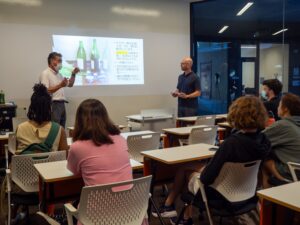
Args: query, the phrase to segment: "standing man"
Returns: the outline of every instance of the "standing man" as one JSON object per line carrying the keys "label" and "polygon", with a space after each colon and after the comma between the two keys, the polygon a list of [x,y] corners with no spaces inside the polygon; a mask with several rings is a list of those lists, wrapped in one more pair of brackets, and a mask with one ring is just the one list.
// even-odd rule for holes
{"label": "standing man", "polygon": [[273,114],[274,118],[277,122],[278,119],[279,121],[278,110],[279,103],[281,99],[282,88],[283,86],[281,82],[277,79],[267,79],[269,80],[264,80],[263,83],[262,97],[263,97],[265,101],[264,104],[269,114]]}
{"label": "standing man", "polygon": [[200,88],[200,83],[199,79],[196,74],[192,71],[192,67],[193,63],[192,59],[188,57],[187,57],[182,60],[181,65],[181,69],[184,73],[180,75],[179,76],[178,80],[177,89],[173,92],[171,93],[173,97],[178,97],[178,117],[196,116],[197,115],[198,107],[198,97],[201,93]]}
{"label": "standing man", "polygon": [[48,68],[44,70],[40,76],[39,81],[47,87],[48,91],[52,96],[52,121],[59,123],[61,126],[65,127],[66,119],[66,115],[65,106],[66,100],[63,88],[67,86],[69,87],[73,87],[75,81],[75,77],[79,70],[77,67],[72,72],[71,78],[69,79],[63,77],[59,72],[62,67],[62,54],[55,52],[51,52],[48,57]]}

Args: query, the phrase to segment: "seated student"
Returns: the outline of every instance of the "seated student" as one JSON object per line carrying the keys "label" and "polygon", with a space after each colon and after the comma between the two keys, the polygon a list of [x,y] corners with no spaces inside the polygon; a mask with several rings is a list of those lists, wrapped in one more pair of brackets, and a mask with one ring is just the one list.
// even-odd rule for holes
{"label": "seated student", "polygon": [[86,186],[112,183],[126,181],[132,179],[132,169],[130,163],[127,142],[120,134],[120,130],[114,124],[109,117],[106,108],[99,100],[93,99],[89,99],[82,102],[79,106],[77,110],[73,135],[73,143],[70,148],[67,166],[69,170],[76,174],[81,174]]}
{"label": "seated student", "polygon": [[130,163],[127,144],[126,140],[121,136],[118,127],[115,126],[109,117],[105,107],[99,100],[93,99],[89,99],[82,102],[79,106],[77,110],[73,135],[73,144],[71,145],[68,157],[68,167],[73,173],[82,175],[84,181],[87,186],[91,185],[112,183],[124,181],[132,179],[132,169]]}
{"label": "seated student", "polygon": [[[16,130],[17,148],[16,154],[19,154],[30,145],[34,143],[40,143],[44,142],[47,138],[51,128],[53,122],[51,122],[51,104],[52,102],[51,97],[44,85],[39,83],[34,85],[33,90],[34,92],[31,97],[31,101],[28,112],[27,116],[29,120],[23,123],[19,124]],[[52,145],[52,151],[63,150],[67,150],[68,148],[65,131],[63,127],[60,126],[57,132],[56,137]]]}
{"label": "seated student", "polygon": [[[204,163],[199,171],[202,171],[200,178],[205,187],[208,199],[219,200],[221,205],[227,206],[229,202],[224,198],[215,190],[209,187],[209,185],[213,184],[215,180],[218,176],[223,166],[227,162],[246,162],[258,160],[262,160],[270,153],[270,143],[264,134],[260,132],[265,126],[267,119],[267,114],[263,104],[257,97],[251,96],[246,96],[238,99],[230,106],[227,119],[231,126],[235,128],[235,132],[225,139],[216,153],[207,166]],[[184,218],[179,224],[184,225],[193,225],[191,207],[185,211]],[[186,173],[186,179],[189,180],[197,174],[195,174]],[[171,223],[175,224],[177,217],[171,219]]]}
{"label": "seated student", "polygon": [[263,81],[263,87],[262,96],[266,101],[264,102],[267,112],[273,114],[274,118],[276,121],[279,120],[277,109],[278,109],[279,104],[281,96],[282,88],[282,83],[277,79],[269,79]]}
{"label": "seated student", "polygon": [[273,176],[280,180],[288,179],[290,180],[292,179],[286,162],[293,162],[300,163],[300,97],[296,95],[288,93],[283,96],[280,102],[278,109],[278,113],[282,120],[277,121],[263,131],[270,141],[272,148],[272,152],[269,160],[264,163],[263,180],[263,185],[265,188],[269,186],[268,182],[269,176]]}

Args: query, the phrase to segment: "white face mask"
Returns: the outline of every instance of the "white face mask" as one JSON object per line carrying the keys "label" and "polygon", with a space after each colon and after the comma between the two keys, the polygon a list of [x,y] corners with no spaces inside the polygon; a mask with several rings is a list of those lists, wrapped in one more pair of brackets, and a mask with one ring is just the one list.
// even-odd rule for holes
{"label": "white face mask", "polygon": [[57,64],[57,66],[55,68],[58,73],[59,69],[60,71],[62,67],[62,64],[61,63]]}
{"label": "white face mask", "polygon": [[261,94],[262,98],[267,99],[267,96],[266,91],[262,90]]}

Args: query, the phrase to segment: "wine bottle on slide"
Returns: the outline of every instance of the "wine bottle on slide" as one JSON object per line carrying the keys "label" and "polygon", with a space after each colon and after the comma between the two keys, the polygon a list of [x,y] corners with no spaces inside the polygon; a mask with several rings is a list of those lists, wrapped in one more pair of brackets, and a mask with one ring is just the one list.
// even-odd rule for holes
{"label": "wine bottle on slide", "polygon": [[0,104],[5,104],[5,95],[2,89],[0,92]]}
{"label": "wine bottle on slide", "polygon": [[93,39],[93,44],[92,46],[90,60],[91,58],[91,71],[94,73],[98,73],[99,71],[99,52],[97,47],[97,43],[96,39]]}
{"label": "wine bottle on slide", "polygon": [[80,70],[85,70],[86,64],[86,53],[84,48],[83,41],[79,41],[79,47],[77,53],[77,65]]}

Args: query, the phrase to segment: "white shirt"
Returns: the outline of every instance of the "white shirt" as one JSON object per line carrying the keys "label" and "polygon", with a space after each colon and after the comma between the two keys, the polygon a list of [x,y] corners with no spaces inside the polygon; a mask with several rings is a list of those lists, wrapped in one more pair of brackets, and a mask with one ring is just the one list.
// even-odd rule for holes
{"label": "white shirt", "polygon": [[[61,83],[61,82],[64,78],[63,77],[60,73],[57,73],[49,67],[43,71],[39,78],[39,81],[47,87],[47,88],[56,86]],[[66,100],[65,97],[64,90],[65,89],[61,88],[60,89],[53,93],[52,94],[52,100]]]}

